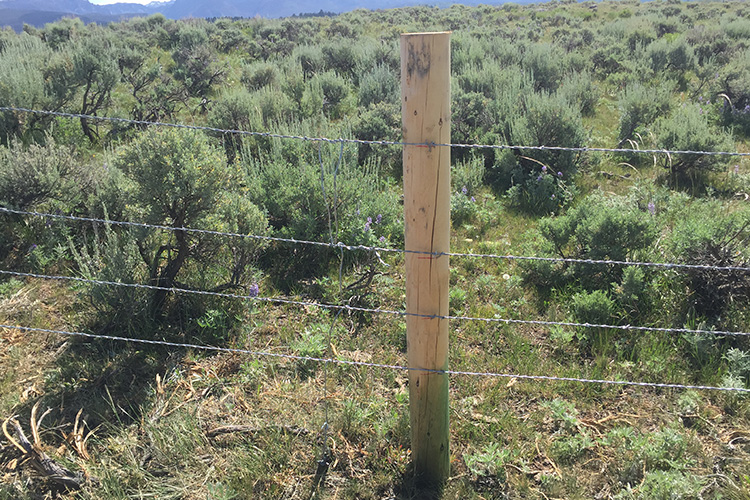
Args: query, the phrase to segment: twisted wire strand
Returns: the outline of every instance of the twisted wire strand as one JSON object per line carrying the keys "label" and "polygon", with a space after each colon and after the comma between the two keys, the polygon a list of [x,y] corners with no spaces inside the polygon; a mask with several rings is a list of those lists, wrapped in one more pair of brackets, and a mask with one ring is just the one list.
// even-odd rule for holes
{"label": "twisted wire strand", "polygon": [[59,330],[28,327],[16,325],[0,324],[0,328],[87,338],[91,339],[116,341],[212,351],[291,360],[330,363],[341,365],[404,371],[416,371],[459,376],[476,376],[525,380],[572,382],[597,384],[662,388],[706,390],[746,393],[750,393],[750,389],[735,387],[723,387],[630,381],[619,380],[596,379],[503,373],[451,370],[439,370],[388,364],[374,363],[333,358],[324,358],[232,348],[228,348],[196,344],[178,343],[161,340],[138,339],[125,337]]}
{"label": "twisted wire strand", "polygon": [[444,143],[409,143],[398,141],[351,139],[318,137],[276,133],[230,129],[155,121],[137,120],[127,118],[98,116],[85,114],[56,111],[38,110],[20,107],[2,106],[0,111],[21,112],[69,118],[83,118],[95,121],[178,128],[211,132],[222,134],[230,134],[285,139],[300,140],[314,142],[367,144],[368,145],[433,147],[450,147],[471,149],[524,150],[552,151],[591,152],[600,152],[673,155],[682,154],[745,157],[750,156],[750,153],[717,151],[676,150],[658,149],[637,149],[615,148],[547,146],[472,144]]}
{"label": "twisted wire strand", "polygon": [[164,230],[175,232],[180,231],[191,233],[241,238],[295,244],[318,246],[351,251],[362,251],[386,253],[430,255],[436,257],[444,256],[455,257],[488,258],[506,260],[512,260],[605,265],[617,265],[671,269],[705,270],[750,272],[750,267],[736,266],[721,266],[697,264],[668,263],[595,259],[586,259],[555,257],[523,256],[508,254],[445,252],[432,252],[360,245],[348,245],[342,242],[323,242],[228,232],[196,228],[177,227],[145,223],[113,220],[29,211],[0,207],[0,213],[23,215],[84,222],[89,222],[140,228]]}
{"label": "twisted wire strand", "polygon": [[440,319],[466,321],[476,321],[490,323],[517,324],[607,329],[626,331],[673,333],[724,336],[750,336],[750,332],[726,331],[698,329],[653,327],[626,325],[616,325],[515,319],[494,317],[494,318],[448,315],[430,315],[376,308],[368,308],[353,306],[347,304],[341,305],[296,300],[285,298],[264,297],[170,287],[163,287],[151,285],[115,282],[67,276],[44,275],[40,274],[0,270],[0,274],[15,276],[76,282],[109,286],[115,286],[164,291],[256,301],[260,302],[317,307],[330,310],[394,315],[404,317],[409,316],[430,319]]}

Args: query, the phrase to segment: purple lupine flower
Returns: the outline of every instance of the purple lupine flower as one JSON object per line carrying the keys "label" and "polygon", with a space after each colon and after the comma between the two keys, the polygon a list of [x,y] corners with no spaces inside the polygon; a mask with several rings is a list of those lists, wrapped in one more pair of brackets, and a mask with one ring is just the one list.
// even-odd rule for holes
{"label": "purple lupine flower", "polygon": [[655,215],[656,209],[655,210],[655,205],[653,201],[650,201],[648,204],[648,210],[649,212],[652,216]]}
{"label": "purple lupine flower", "polygon": [[540,174],[537,178],[537,182],[540,182],[542,180],[542,176]]}
{"label": "purple lupine flower", "polygon": [[476,200],[474,196],[472,196],[470,200],[472,203],[475,202],[476,202]]}
{"label": "purple lupine flower", "polygon": [[379,239],[380,242],[383,243],[387,240],[386,239],[385,236],[381,236]]}
{"label": "purple lupine flower", "polygon": [[464,185],[462,188],[462,193],[463,195],[467,195],[468,191],[467,187]]}
{"label": "purple lupine flower", "polygon": [[380,224],[382,221],[382,214],[378,214],[375,220],[375,222],[376,224]]}
{"label": "purple lupine flower", "polygon": [[699,102],[703,102],[703,97],[701,96],[699,96],[698,99]]}
{"label": "purple lupine flower", "polygon": [[555,194],[552,194],[550,199],[553,200],[556,198]]}
{"label": "purple lupine flower", "polygon": [[373,221],[369,220],[365,223],[364,230],[366,232],[370,231],[370,227],[372,222]]}
{"label": "purple lupine flower", "polygon": [[254,282],[249,288],[249,289],[248,293],[250,297],[257,297],[259,294],[259,286],[258,284]]}
{"label": "purple lupine flower", "polygon": [[560,171],[557,172],[558,177],[562,177],[563,175],[564,174]]}
{"label": "purple lupine flower", "polygon": [[708,99],[706,102],[706,105],[710,105],[711,103],[710,99],[709,101]]}
{"label": "purple lupine flower", "polygon": [[371,217],[367,217],[367,222],[368,224],[372,224],[373,221]]}
{"label": "purple lupine flower", "polygon": [[542,168],[542,172],[546,172],[547,171],[547,167],[543,165]]}

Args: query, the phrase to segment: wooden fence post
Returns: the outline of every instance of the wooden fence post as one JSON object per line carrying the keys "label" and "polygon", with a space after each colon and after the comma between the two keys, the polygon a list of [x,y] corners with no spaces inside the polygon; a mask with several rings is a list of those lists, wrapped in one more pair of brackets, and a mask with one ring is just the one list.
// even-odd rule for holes
{"label": "wooden fence post", "polygon": [[[450,32],[401,34],[401,83],[403,139],[405,143],[422,144],[404,146],[403,155],[406,267],[406,309],[408,364],[411,369],[448,370],[448,320],[432,317],[449,315],[449,259],[447,255],[432,255],[412,252],[449,252],[450,236],[450,148],[445,146],[426,146],[425,143],[443,144],[450,143]],[[448,478],[450,465],[449,438],[449,375],[410,369],[409,376],[409,389],[412,457],[417,486],[440,488]]]}

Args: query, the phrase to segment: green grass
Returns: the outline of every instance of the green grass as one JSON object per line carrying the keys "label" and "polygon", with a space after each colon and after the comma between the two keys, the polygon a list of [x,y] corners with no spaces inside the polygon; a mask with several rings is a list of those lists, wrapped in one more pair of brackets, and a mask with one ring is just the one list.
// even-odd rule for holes
{"label": "green grass", "polygon": [[[79,493],[61,491],[15,460],[22,458],[4,438],[0,442],[0,499],[76,498],[91,499],[422,499],[412,482],[407,373],[398,370],[247,355],[161,348],[106,340],[94,341],[8,329],[0,331],[0,418],[16,416],[26,430],[33,403],[52,408],[41,437],[45,451],[62,464],[100,479]],[[747,395],[564,381],[536,381],[507,377],[456,375],[450,380],[451,472],[443,499],[591,498],[603,492],[614,498],[750,498],[750,399]],[[461,371],[721,386],[743,361],[730,355],[732,348],[747,349],[748,343],[704,336],[463,320],[450,323],[450,368]],[[172,324],[126,334],[202,342],[256,351],[406,366],[406,321],[398,315],[346,311],[340,314],[313,306],[260,303],[245,309],[216,300],[190,329],[181,323],[192,311],[177,315]],[[472,317],[560,322],[573,321],[572,297],[589,288],[580,279],[549,288],[531,286],[519,261],[500,258],[451,257],[450,313]],[[107,334],[86,290],[33,279],[0,281],[0,323]],[[510,207],[505,197],[487,187],[479,187],[464,219],[452,229],[452,252],[528,255],[539,219]],[[337,259],[325,273],[290,284],[294,298],[399,311],[405,308],[403,255],[386,253],[369,288],[349,290],[364,270],[347,269],[340,284]],[[668,232],[686,213],[661,204],[668,197],[660,186],[662,173],[649,156],[638,163],[608,153],[588,156],[576,180],[581,197],[596,190],[613,197],[639,191],[641,198],[658,200]],[[677,273],[671,271],[652,281],[651,300],[637,315],[638,325],[706,329],[711,323],[694,315],[681,299],[687,292]],[[665,7],[664,3],[598,3],[595,15],[587,5],[539,6],[492,10],[498,24],[519,21],[527,30],[566,11],[584,26],[607,19],[627,19],[622,12]],[[619,118],[616,79],[599,82],[602,96],[593,115],[583,119],[592,146],[616,147]],[[741,159],[738,172],[719,172],[709,177],[710,193],[734,211],[747,203],[735,193],[747,192],[749,160]],[[89,459],[78,457],[59,432],[70,432],[79,408],[92,435],[88,443]],[[750,313],[746,303],[737,303],[717,319],[726,330],[749,331]],[[229,64],[227,88],[238,87],[243,57],[233,52],[221,59]],[[194,96],[174,121],[201,122]],[[380,37],[386,29],[398,33],[397,22],[362,27]],[[262,296],[286,295],[261,275]],[[115,106],[126,109],[133,103],[121,87],[114,95]],[[79,143],[80,131],[73,125],[57,133]],[[543,42],[565,34],[549,27],[537,34]],[[23,250],[10,248],[7,261],[24,259]],[[324,448],[331,454],[328,469],[318,467]],[[665,257],[658,242],[645,258]],[[215,435],[210,431],[236,425],[235,431]],[[715,5],[695,3],[688,8],[706,11]],[[747,151],[747,138],[737,137],[738,150]],[[698,203],[671,197],[672,205]],[[620,310],[612,319],[630,322]],[[524,18],[506,19],[511,10]]]}

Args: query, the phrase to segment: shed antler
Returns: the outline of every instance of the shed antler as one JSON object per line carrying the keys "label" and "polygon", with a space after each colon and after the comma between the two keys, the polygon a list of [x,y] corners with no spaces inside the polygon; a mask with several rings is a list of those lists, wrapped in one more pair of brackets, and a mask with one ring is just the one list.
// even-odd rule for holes
{"label": "shed antler", "polygon": [[[6,418],[2,425],[3,434],[7,440],[23,454],[22,462],[30,464],[41,474],[51,480],[69,489],[80,489],[87,481],[98,482],[97,478],[87,477],[80,472],[75,473],[59,465],[43,451],[39,434],[39,429],[44,418],[50,413],[51,409],[46,410],[38,419],[36,418],[39,402],[37,402],[31,410],[30,425],[33,443],[29,441],[20,424],[14,417]],[[9,423],[15,432],[15,440],[8,429]]]}

